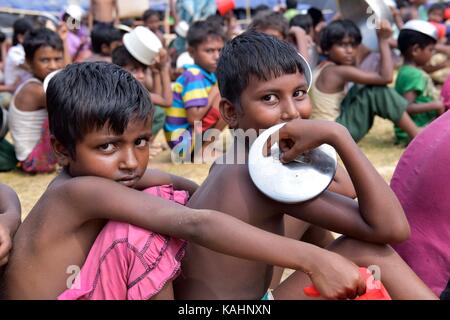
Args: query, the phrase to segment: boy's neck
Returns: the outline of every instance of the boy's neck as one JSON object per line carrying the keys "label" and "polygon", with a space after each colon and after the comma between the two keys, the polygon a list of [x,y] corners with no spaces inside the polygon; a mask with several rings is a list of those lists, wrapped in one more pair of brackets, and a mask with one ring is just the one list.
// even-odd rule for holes
{"label": "boy's neck", "polygon": [[417,65],[418,64],[413,61],[415,60],[409,59],[405,59],[404,64],[405,65],[411,66],[417,68],[421,68],[421,66]]}

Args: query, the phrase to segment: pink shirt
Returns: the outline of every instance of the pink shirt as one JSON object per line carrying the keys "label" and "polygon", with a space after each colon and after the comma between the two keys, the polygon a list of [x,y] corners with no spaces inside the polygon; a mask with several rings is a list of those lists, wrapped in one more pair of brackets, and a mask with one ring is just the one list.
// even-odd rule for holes
{"label": "pink shirt", "polygon": [[394,247],[402,257],[425,283],[439,296],[444,289],[450,277],[450,112],[446,112],[432,123],[412,141],[400,159],[391,182],[391,186],[401,202],[411,227],[411,235],[410,239]]}

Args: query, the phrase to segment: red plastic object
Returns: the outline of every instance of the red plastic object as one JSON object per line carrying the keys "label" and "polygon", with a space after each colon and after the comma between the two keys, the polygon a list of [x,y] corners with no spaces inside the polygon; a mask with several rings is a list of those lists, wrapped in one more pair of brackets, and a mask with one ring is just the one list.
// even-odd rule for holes
{"label": "red plastic object", "polygon": [[[362,277],[366,283],[366,293],[354,299],[355,300],[392,300],[390,296],[380,280],[375,280],[372,274],[368,269],[364,268],[359,268],[360,273]],[[314,286],[304,287],[304,294],[311,297],[320,297],[320,294]]]}
{"label": "red plastic object", "polygon": [[216,0],[216,2],[217,8],[221,16],[223,16],[228,12],[234,9],[235,7],[235,1],[233,0]]}

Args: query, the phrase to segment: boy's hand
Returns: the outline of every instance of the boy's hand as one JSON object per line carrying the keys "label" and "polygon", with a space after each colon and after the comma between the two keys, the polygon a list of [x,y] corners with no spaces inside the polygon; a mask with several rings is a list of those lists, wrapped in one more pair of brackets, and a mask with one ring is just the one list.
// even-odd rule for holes
{"label": "boy's hand", "polygon": [[381,19],[379,28],[377,31],[378,38],[381,40],[385,40],[389,39],[392,35],[392,28],[388,20],[382,20]]}
{"label": "boy's hand", "polygon": [[270,148],[275,142],[279,142],[281,154],[280,160],[284,163],[292,161],[301,154],[317,147],[324,143],[328,143],[333,145],[332,140],[333,135],[339,134],[339,137],[346,134],[349,136],[348,131],[341,125],[335,122],[330,121],[297,119],[287,123],[276,133],[274,133],[270,139],[271,142],[267,144],[267,153],[270,153]]}
{"label": "boy's hand", "polygon": [[3,225],[0,220],[0,267],[6,264],[8,261],[9,254],[12,247],[12,243],[11,234],[8,228]]}
{"label": "boy's hand", "polygon": [[168,66],[169,58],[167,50],[166,50],[163,48],[161,48],[158,54],[155,58],[154,65],[157,69],[161,70],[166,66]]}
{"label": "boy's hand", "polygon": [[333,252],[327,252],[324,258],[317,261],[316,268],[309,275],[309,276],[315,287],[320,293],[322,298],[329,299],[353,299],[360,295],[364,294],[366,290],[366,285],[359,272],[359,267],[349,260]]}

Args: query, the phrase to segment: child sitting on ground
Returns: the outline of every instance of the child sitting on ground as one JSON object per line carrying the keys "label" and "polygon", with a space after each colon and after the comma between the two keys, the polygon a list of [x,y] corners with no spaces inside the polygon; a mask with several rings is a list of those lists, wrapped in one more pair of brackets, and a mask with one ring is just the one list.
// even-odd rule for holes
{"label": "child sitting on ground", "polygon": [[[439,115],[443,113],[445,109],[444,103],[439,99],[439,92],[435,87],[431,78],[422,68],[429,63],[434,51],[434,47],[437,41],[437,35],[434,26],[425,21],[415,20],[411,20],[403,26],[398,39],[398,46],[404,58],[404,64],[399,70],[396,81],[395,86],[396,91],[406,99],[409,103],[407,110],[413,120],[417,126],[423,127],[432,121]],[[395,133],[397,142],[405,143],[409,141],[409,137],[399,128],[395,128]],[[433,30],[435,37],[425,33],[428,30]],[[421,26],[418,30],[415,25],[419,24]]]}
{"label": "child sitting on ground", "polygon": [[6,185],[0,184],[0,278],[2,274],[4,266],[7,264],[12,246],[12,240],[21,222],[21,206],[18,197],[14,191]]}
{"label": "child sitting on ground", "polygon": [[[336,265],[337,257],[365,266],[375,264],[381,268],[383,283],[393,298],[400,299],[423,298],[436,298],[431,292],[417,277],[386,243],[400,242],[408,238],[409,229],[401,207],[394,194],[357,146],[345,128],[335,122],[304,120],[300,119],[311,109],[307,92],[310,79],[304,77],[305,62],[290,45],[271,36],[259,33],[246,32],[225,45],[218,66],[218,75],[221,97],[220,110],[229,127],[235,129],[235,143],[230,152],[213,165],[207,178],[188,202],[188,207],[217,209],[261,229],[278,234],[283,234],[283,217],[285,213],[318,226],[352,237],[338,239],[326,250],[298,241],[304,248],[304,269],[297,271],[273,291],[275,299],[291,299],[306,298],[302,289],[313,279],[327,275],[330,284],[355,271],[349,264]],[[327,190],[315,198],[304,203],[288,204],[276,202],[263,195],[252,182],[249,173],[247,163],[237,163],[236,159],[247,159],[249,148],[248,138],[262,130],[283,122],[288,122],[280,131],[281,142],[288,140],[287,146],[294,145],[290,150],[284,150],[283,163],[292,160],[301,153],[324,143],[334,146],[348,170],[355,187],[359,202]],[[175,281],[175,298],[180,299],[259,299],[264,296],[269,286],[272,274],[272,265],[262,262],[254,262],[213,252],[192,242],[187,248],[186,257],[182,262],[183,274]],[[334,298],[353,298],[358,288],[352,287],[351,291],[338,293]],[[283,253],[290,255],[284,248],[277,248]],[[336,252],[342,256],[334,255],[331,251]]]}
{"label": "child sitting on ground", "polygon": [[[186,243],[171,236],[193,241],[210,249],[248,259],[253,259],[294,269],[304,269],[304,246],[299,242],[272,234],[253,227],[229,216],[212,210],[197,210],[181,206],[198,186],[191,181],[155,170],[148,170],[148,141],[151,135],[152,105],[147,91],[127,72],[116,65],[98,62],[69,65],[51,79],[47,90],[47,98],[53,147],[63,170],[50,184],[22,224],[14,239],[14,248],[4,276],[3,287],[0,291],[7,299],[152,299],[173,299],[172,281],[178,274]],[[314,283],[325,296],[332,297],[364,291],[365,284],[360,277],[356,266],[334,254],[327,254],[335,263],[350,272],[333,282],[326,281],[336,273],[320,266],[312,269],[321,271],[311,277]]]}
{"label": "child sitting on ground", "polygon": [[[393,79],[393,66],[390,48],[388,41],[392,33],[388,21],[382,21],[378,33],[381,60],[379,73],[362,71],[355,66],[357,51],[362,39],[360,31],[356,25],[350,20],[340,20],[333,22],[322,31],[320,44],[322,51],[327,57],[315,70],[313,82],[310,93],[313,106],[311,119],[321,119],[335,121],[346,127],[355,141],[362,139],[372,126],[376,115],[390,120],[407,132],[410,137],[414,137],[419,131],[406,111],[408,102],[393,89],[386,87]],[[355,83],[347,93],[346,87],[351,82]]]}
{"label": "child sitting on ground", "polygon": [[[215,73],[220,52],[224,44],[224,35],[219,26],[203,21],[197,21],[190,26],[187,36],[188,51],[196,64],[184,66],[186,70],[177,79],[173,87],[173,102],[172,107],[166,109],[166,117],[164,127],[166,139],[172,149],[176,147],[175,154],[183,154],[183,157],[189,161],[196,145],[195,136],[203,133],[207,130],[213,128],[223,130],[225,126],[218,110],[219,93],[217,86],[217,79]],[[196,122],[201,123],[201,128],[194,126]]]}
{"label": "child sitting on ground", "polygon": [[162,147],[153,141],[157,134],[163,127],[165,120],[165,112],[163,108],[172,106],[172,96],[170,76],[170,63],[166,49],[161,49],[157,57],[151,62],[137,56],[135,58],[127,48],[127,44],[116,48],[112,54],[112,62],[122,67],[129,72],[145,87],[151,92],[151,98],[152,102],[155,106],[154,110],[152,126],[152,135],[150,149],[151,157],[162,151]]}
{"label": "child sitting on ground", "polygon": [[52,151],[50,141],[50,135],[48,129],[48,114],[46,108],[46,104],[45,93],[43,87],[43,79],[52,72],[64,67],[63,58],[63,43],[58,34],[48,29],[43,28],[29,32],[26,36],[24,42],[24,47],[27,61],[32,71],[33,77],[25,82],[17,89],[15,94],[12,99],[9,111],[9,128],[13,139],[16,156],[19,161],[20,168],[25,172],[32,173],[42,173],[54,171],[56,166],[56,160]]}

